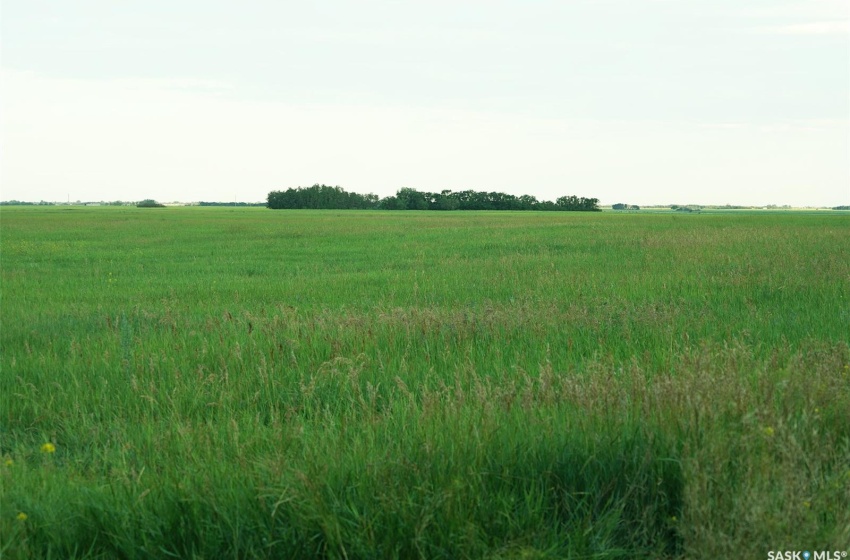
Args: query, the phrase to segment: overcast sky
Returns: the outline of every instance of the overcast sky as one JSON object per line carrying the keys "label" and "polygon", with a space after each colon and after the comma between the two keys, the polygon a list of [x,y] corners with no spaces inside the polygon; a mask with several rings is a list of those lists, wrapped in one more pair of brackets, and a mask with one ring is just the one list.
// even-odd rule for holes
{"label": "overcast sky", "polygon": [[2,69],[2,160],[0,164],[0,200],[263,201],[269,191],[322,183],[387,196],[399,188],[503,191],[551,200],[565,194],[600,198],[601,203],[850,205],[850,27],[847,0],[411,0],[307,1],[123,0],[4,0],[0,6],[0,65]]}

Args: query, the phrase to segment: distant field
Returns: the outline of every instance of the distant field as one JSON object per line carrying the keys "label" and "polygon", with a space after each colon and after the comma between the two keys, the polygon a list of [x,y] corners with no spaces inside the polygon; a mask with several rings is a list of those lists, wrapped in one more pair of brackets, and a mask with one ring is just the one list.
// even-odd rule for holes
{"label": "distant field", "polygon": [[766,558],[769,550],[850,550],[850,215],[835,213],[605,213],[277,211],[260,208],[3,208],[0,212],[0,346],[0,558]]}

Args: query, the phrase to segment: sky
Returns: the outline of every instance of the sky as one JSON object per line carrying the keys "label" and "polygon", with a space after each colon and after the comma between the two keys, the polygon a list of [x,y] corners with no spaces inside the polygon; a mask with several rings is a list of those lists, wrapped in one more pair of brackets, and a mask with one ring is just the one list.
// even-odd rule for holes
{"label": "sky", "polygon": [[269,191],[321,183],[386,197],[401,188],[497,191],[551,200],[564,195],[595,197],[602,203],[830,206],[850,204],[850,2],[843,0],[330,0],[318,2],[279,0],[3,0],[0,4],[0,199],[39,201],[264,201]]}

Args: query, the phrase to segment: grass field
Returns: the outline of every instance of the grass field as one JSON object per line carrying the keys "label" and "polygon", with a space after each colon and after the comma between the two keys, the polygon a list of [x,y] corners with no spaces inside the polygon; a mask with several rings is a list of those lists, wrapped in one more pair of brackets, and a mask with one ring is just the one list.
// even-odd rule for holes
{"label": "grass field", "polygon": [[4,208],[0,217],[2,304],[0,323],[0,549],[2,558],[764,558],[774,550],[850,550],[850,217],[836,214],[439,213],[180,208],[54,208]]}

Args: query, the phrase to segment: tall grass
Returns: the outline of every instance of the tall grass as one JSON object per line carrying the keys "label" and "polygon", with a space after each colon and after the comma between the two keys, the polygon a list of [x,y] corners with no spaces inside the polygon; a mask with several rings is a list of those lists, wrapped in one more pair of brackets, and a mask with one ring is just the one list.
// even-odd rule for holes
{"label": "tall grass", "polygon": [[[4,209],[0,217],[2,286],[0,412],[0,551],[8,558],[479,558],[594,558],[761,556],[771,549],[837,549],[850,544],[850,220],[837,215],[563,215],[520,213],[273,212],[261,209]],[[40,451],[45,441],[55,444],[55,453]]]}

